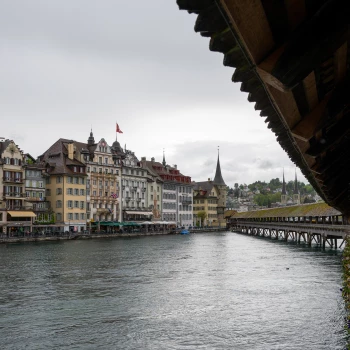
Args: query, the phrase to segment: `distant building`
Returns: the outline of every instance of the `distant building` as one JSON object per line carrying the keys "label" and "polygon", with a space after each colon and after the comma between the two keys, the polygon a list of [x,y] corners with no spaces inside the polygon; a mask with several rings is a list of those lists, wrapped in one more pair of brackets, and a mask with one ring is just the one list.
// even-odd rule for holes
{"label": "distant building", "polygon": [[[226,207],[227,196],[226,185],[222,176],[219,155],[218,156],[215,176],[213,181],[210,180],[201,182],[193,182],[194,186],[194,225],[215,226],[219,226],[223,227],[227,224],[224,215]],[[202,212],[205,212],[203,220],[202,218]]]}

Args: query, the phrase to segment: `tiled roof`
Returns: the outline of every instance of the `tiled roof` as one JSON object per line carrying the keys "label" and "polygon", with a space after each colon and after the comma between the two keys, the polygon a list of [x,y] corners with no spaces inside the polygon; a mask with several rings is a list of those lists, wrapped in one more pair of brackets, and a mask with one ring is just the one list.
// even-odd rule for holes
{"label": "tiled roof", "polygon": [[59,174],[70,174],[74,175],[75,173],[66,165],[71,165],[84,166],[85,164],[81,162],[77,159],[68,159],[68,151],[66,146],[70,143],[74,143],[78,149],[80,147],[87,144],[80,143],[72,140],[63,139],[61,138],[55,142],[52,146],[39,157],[41,161],[47,163],[50,167],[48,171],[50,175]]}

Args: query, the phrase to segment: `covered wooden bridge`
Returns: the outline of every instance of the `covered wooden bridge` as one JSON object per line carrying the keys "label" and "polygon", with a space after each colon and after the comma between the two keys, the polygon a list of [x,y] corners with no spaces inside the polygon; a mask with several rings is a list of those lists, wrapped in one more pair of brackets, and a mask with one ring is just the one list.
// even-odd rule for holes
{"label": "covered wooden bridge", "polygon": [[228,226],[230,230],[247,234],[287,240],[290,239],[299,242],[303,241],[310,245],[314,242],[325,247],[326,243],[333,247],[337,247],[338,239],[344,241],[345,237],[350,234],[350,225],[348,225],[347,218],[342,215],[339,211],[329,206],[325,203],[314,203],[301,205],[244,212],[237,212],[232,214],[228,219]]}
{"label": "covered wooden bridge", "polygon": [[350,114],[349,41],[350,1],[338,0],[288,0],[282,1],[260,0],[176,0],[179,8],[197,15],[194,30],[203,36],[210,38],[209,45],[210,50],[224,53],[223,65],[235,68],[231,81],[241,83],[241,91],[248,92],[248,101],[252,102],[276,137],[277,141],[323,199],[331,206],[338,209],[344,215],[350,217]]}

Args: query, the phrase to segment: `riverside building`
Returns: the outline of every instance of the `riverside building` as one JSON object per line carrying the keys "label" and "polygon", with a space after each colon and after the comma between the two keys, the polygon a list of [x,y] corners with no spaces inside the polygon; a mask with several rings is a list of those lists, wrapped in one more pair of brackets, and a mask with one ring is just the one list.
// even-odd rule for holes
{"label": "riverside building", "polygon": [[32,231],[33,224],[33,220],[36,216],[26,201],[25,184],[25,172],[23,168],[24,157],[23,152],[13,140],[11,140],[0,138],[0,149],[0,228],[2,232],[8,235],[15,235],[21,233]]}
{"label": "riverside building", "polygon": [[141,163],[132,151],[124,149],[125,158],[123,162],[122,177],[122,196],[123,216],[126,220],[135,221],[145,221],[153,219],[159,219],[156,212],[154,212],[152,203],[148,197],[148,186],[152,180],[148,171],[141,166]]}
{"label": "riverside building", "polygon": [[89,223],[103,221],[118,221],[119,207],[118,203],[119,199],[119,174],[120,170],[114,163],[112,149],[103,137],[98,143],[95,143],[92,131],[91,131],[87,144],[79,144],[82,153],[83,151],[89,148],[95,150],[84,159],[87,171],[86,193],[87,209],[87,222]]}
{"label": "riverside building", "polygon": [[[154,157],[151,158],[151,161],[147,161],[145,157],[142,158],[142,164],[153,172],[157,174],[163,183],[161,200],[162,211],[161,214],[163,221],[173,222],[175,225],[188,227],[193,225],[193,194],[191,178],[180,173],[176,165],[172,166],[172,167],[166,164],[165,158],[163,155],[163,163],[156,162]],[[153,195],[158,195],[158,190],[161,191],[161,186],[156,185],[153,189]]]}
{"label": "riverside building", "polygon": [[84,231],[86,228],[86,182],[87,178],[85,161],[89,157],[93,157],[95,145],[86,145],[86,148],[75,141],[61,138],[57,141],[37,159],[44,163],[45,169],[49,176],[46,183],[46,195],[56,216],[56,222],[62,226],[65,231],[76,232]]}
{"label": "riverside building", "polygon": [[48,176],[45,170],[43,163],[38,163],[30,154],[24,154],[24,163],[23,167],[25,171],[25,191],[26,203],[36,215],[33,227],[34,231],[43,229],[46,231],[55,224],[55,217],[54,213],[51,209],[50,203],[46,197],[46,180]]}

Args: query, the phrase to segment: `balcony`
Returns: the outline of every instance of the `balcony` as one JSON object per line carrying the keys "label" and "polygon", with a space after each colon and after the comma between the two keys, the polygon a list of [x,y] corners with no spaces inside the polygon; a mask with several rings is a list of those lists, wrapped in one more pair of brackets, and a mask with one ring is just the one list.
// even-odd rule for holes
{"label": "balcony", "polygon": [[141,198],[137,198],[136,201],[139,202],[141,201]]}
{"label": "balcony", "polygon": [[3,182],[8,183],[18,183],[23,184],[23,180],[22,178],[8,177],[3,177]]}
{"label": "balcony", "polygon": [[189,198],[185,198],[181,200],[181,203],[184,205],[188,205],[192,204],[192,200]]}
{"label": "balcony", "polygon": [[46,197],[39,198],[37,197],[26,197],[25,200],[31,202],[41,202],[46,201]]}
{"label": "balcony", "polygon": [[14,198],[25,199],[27,198],[24,193],[8,192],[7,193],[3,193],[3,197],[7,199]]}
{"label": "balcony", "polygon": [[142,187],[142,192],[145,192],[146,190],[145,186],[143,189]]}
{"label": "balcony", "polygon": [[6,210],[10,211],[14,210],[18,211],[19,210],[28,210],[28,208],[23,206],[8,206],[7,205]]}

